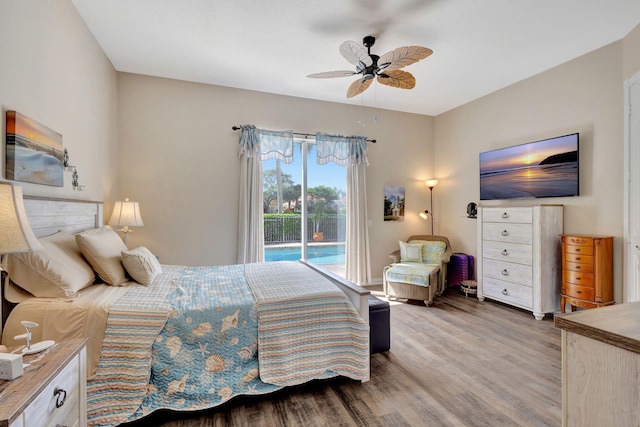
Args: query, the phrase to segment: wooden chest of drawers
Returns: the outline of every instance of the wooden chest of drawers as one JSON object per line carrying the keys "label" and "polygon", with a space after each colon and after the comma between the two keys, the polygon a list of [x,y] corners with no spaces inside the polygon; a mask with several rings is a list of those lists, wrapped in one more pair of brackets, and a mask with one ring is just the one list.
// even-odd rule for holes
{"label": "wooden chest of drawers", "polygon": [[546,313],[556,311],[559,307],[560,269],[560,236],[563,230],[563,207],[559,205],[543,205],[528,207],[481,207],[478,211],[479,224],[478,237],[478,298],[482,301],[485,297],[531,311],[536,319],[542,319]]}
{"label": "wooden chest of drawers", "polygon": [[561,310],[564,314],[566,302],[570,304],[573,312],[575,307],[592,308],[613,304],[613,237],[604,237],[577,235],[562,235],[562,267]]}

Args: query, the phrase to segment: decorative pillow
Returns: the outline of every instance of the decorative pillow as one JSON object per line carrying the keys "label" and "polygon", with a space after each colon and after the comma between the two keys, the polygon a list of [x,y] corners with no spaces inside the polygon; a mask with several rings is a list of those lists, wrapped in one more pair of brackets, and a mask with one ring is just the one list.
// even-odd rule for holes
{"label": "decorative pillow", "polygon": [[411,243],[421,243],[422,247],[422,262],[426,264],[440,264],[442,260],[442,256],[446,249],[446,243],[441,241],[436,241],[416,240]]}
{"label": "decorative pillow", "polygon": [[128,249],[116,232],[105,227],[88,230],[75,235],[76,242],[82,254],[93,268],[101,279],[106,283],[113,286],[117,286],[127,281],[124,269],[121,260],[121,255],[122,251],[127,251]]}
{"label": "decorative pillow", "polygon": [[400,262],[414,262],[421,263],[423,262],[422,251],[422,244],[418,243],[407,243],[399,240],[400,250]]}
{"label": "decorative pillow", "polygon": [[143,246],[127,251],[122,251],[121,255],[123,264],[126,271],[135,281],[146,286],[150,285],[153,281],[162,271],[160,263],[150,250]]}
{"label": "decorative pillow", "polygon": [[58,233],[38,239],[44,249],[39,251],[8,255],[8,271],[11,279],[15,284],[37,297],[53,298],[73,296],[80,290],[93,284],[95,280],[95,272],[82,256],[72,235],[60,230]]}

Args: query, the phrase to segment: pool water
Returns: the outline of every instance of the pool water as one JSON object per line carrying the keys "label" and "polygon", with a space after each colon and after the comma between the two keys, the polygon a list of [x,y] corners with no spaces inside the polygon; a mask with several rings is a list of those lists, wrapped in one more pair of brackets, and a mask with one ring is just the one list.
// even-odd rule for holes
{"label": "pool water", "polygon": [[[308,261],[321,265],[338,264],[345,264],[345,245],[322,245],[320,246],[309,246],[307,250]],[[298,261],[301,257],[301,247],[265,247],[265,262],[276,261]]]}

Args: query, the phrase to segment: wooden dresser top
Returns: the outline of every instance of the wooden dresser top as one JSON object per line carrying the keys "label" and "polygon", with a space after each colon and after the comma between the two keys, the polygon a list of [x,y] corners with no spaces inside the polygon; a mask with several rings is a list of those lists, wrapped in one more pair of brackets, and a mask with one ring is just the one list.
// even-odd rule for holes
{"label": "wooden dresser top", "polygon": [[6,380],[0,380],[0,426],[9,425],[23,411],[54,377],[60,373],[71,359],[83,349],[87,342],[87,338],[80,338],[58,342],[55,346],[40,353],[23,356],[24,363],[30,364],[25,369],[22,376],[10,381]]}
{"label": "wooden dresser top", "polygon": [[555,316],[555,326],[563,329],[572,332],[594,339],[640,354],[640,301],[631,303],[619,304]]}

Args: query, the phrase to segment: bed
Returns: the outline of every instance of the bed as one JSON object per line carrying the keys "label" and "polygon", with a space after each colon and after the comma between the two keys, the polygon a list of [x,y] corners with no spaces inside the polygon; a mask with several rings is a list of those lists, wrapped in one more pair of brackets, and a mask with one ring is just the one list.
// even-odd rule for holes
{"label": "bed", "polygon": [[[238,395],[263,394],[312,380],[341,376],[364,382],[369,380],[368,291],[308,263],[288,262],[214,266],[187,266],[161,265],[147,248],[125,249],[115,262],[113,252],[119,247],[113,231],[103,227],[102,203],[36,198],[25,198],[25,205],[31,226],[45,248],[41,254],[20,255],[7,264],[11,280],[4,284],[4,298],[14,304],[4,326],[2,344],[14,346],[13,336],[23,332],[19,321],[27,319],[39,323],[40,327],[33,329],[33,340],[89,337],[87,350],[88,376],[87,390],[88,424],[94,426],[110,426],[137,419],[159,409],[186,411],[215,407]],[[63,272],[52,271],[54,261],[41,259],[50,255],[57,261],[64,260]],[[48,281],[35,289],[34,269]],[[93,264],[103,253],[111,253],[102,264]],[[92,273],[97,283],[84,284]],[[63,255],[54,255],[60,247],[65,248]],[[126,276],[121,278],[120,266]]]}

